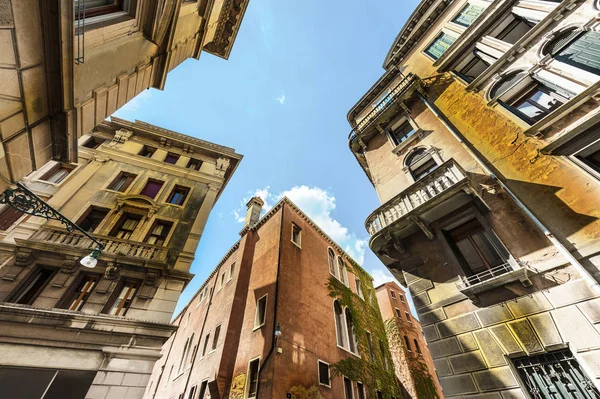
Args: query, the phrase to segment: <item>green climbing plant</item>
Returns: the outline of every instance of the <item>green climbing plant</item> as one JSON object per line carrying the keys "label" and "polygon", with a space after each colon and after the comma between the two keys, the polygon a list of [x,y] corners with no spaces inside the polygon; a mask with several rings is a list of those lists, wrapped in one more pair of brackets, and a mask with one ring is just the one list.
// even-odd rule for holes
{"label": "green climbing plant", "polygon": [[[356,263],[352,262],[347,270],[359,278],[364,300],[354,293],[334,277],[330,276],[327,285],[331,297],[337,299],[342,307],[348,307],[352,313],[355,332],[360,358],[354,357],[347,358],[330,365],[332,372],[332,377],[343,375],[354,381],[361,381],[371,397],[376,397],[376,390],[382,391],[383,398],[400,397],[399,386],[394,372],[393,363],[386,334],[386,329],[380,313],[372,280],[368,274]],[[367,331],[371,334],[371,345],[374,358],[371,360]]]}

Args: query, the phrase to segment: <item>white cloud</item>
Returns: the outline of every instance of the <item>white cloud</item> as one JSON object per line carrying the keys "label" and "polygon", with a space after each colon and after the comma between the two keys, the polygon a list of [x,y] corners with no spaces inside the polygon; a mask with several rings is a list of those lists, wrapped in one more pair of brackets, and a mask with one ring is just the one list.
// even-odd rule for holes
{"label": "white cloud", "polygon": [[280,102],[281,105],[283,105],[285,101],[286,98],[284,94],[283,94],[279,97],[275,99]]}
{"label": "white cloud", "polygon": [[384,283],[392,281],[396,281],[392,275],[387,269],[383,268],[374,268],[372,269],[371,269],[370,273],[374,280],[373,283],[374,287],[376,287]]}
{"label": "white cloud", "polygon": [[334,196],[321,188],[314,187],[303,186],[294,187],[275,195],[270,191],[268,186],[263,189],[257,189],[247,197],[243,199],[242,203],[238,209],[233,211],[235,218],[240,223],[244,221],[245,205],[251,196],[259,196],[265,203],[263,209],[264,213],[271,209],[275,202],[286,196],[302,210],[326,233],[351,256],[359,263],[364,262],[364,254],[367,247],[367,239],[359,238],[355,233],[351,232],[338,221],[332,215],[336,207],[336,200]]}

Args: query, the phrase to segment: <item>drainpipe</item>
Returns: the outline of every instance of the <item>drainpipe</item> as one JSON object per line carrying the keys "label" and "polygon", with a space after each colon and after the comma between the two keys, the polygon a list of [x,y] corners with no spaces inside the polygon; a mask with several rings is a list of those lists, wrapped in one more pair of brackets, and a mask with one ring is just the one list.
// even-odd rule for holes
{"label": "drainpipe", "polygon": [[600,293],[600,285],[589,272],[554,235],[527,207],[510,189],[503,181],[499,179],[485,163],[464,141],[462,136],[442,112],[438,110],[436,106],[427,100],[425,96],[419,92],[416,93],[418,97],[443,124],[476,162],[480,165],[484,172],[491,176],[494,181],[510,196],[521,210],[527,215],[554,246],[578,271],[582,278],[587,281],[596,293]]}

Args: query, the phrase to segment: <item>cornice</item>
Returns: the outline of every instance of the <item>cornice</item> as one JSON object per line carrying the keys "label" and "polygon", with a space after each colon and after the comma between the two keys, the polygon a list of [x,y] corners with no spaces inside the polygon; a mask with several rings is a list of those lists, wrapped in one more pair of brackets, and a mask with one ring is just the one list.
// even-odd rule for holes
{"label": "cornice", "polygon": [[354,128],[356,124],[355,118],[376,98],[380,95],[381,91],[393,81],[400,72],[397,68],[393,67],[385,71],[385,72],[371,87],[350,110],[347,115],[347,119],[350,125]]}
{"label": "cornice", "polygon": [[228,59],[247,7],[249,0],[224,0],[219,17],[214,40],[204,46],[205,50],[224,59]]}

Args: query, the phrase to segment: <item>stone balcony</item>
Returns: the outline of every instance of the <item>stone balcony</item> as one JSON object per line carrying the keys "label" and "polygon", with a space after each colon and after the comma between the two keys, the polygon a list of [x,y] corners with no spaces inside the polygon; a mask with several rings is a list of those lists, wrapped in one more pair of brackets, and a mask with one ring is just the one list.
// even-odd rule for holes
{"label": "stone balcony", "polygon": [[[167,248],[139,242],[94,234],[93,236],[104,245],[100,259],[112,260],[117,259],[122,262],[142,265],[148,263],[164,264],[167,260]],[[71,233],[62,228],[57,227],[43,226],[33,234],[29,241],[37,248],[45,250],[58,251],[65,254],[86,256],[95,245],[91,240],[81,234],[75,232]]]}
{"label": "stone balcony", "polygon": [[375,210],[366,220],[365,226],[371,237],[370,246],[376,253],[394,237],[399,238],[406,237],[420,230],[424,232],[428,237],[433,238],[433,233],[429,228],[430,223],[450,213],[473,199],[472,195],[475,191],[475,185],[461,166],[455,160],[450,159],[436,168],[433,172],[419,180]]}
{"label": "stone balcony", "polygon": [[497,266],[480,273],[466,277],[462,276],[460,281],[456,283],[457,288],[464,294],[472,298],[480,293],[518,280],[526,287],[533,285],[529,278],[530,270],[513,260]]}

